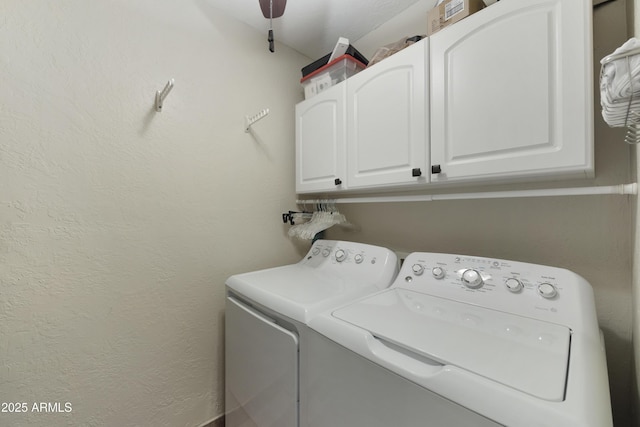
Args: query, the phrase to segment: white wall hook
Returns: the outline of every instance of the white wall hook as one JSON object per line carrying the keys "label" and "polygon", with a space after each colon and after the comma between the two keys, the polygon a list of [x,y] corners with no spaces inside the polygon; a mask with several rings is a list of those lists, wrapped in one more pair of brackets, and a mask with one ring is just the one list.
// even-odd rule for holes
{"label": "white wall hook", "polygon": [[267,116],[270,112],[268,108],[262,110],[258,113],[252,116],[245,116],[245,132],[249,132],[251,126],[258,121],[263,118]]}
{"label": "white wall hook", "polygon": [[174,80],[172,77],[167,83],[162,91],[158,91],[156,92],[155,103],[155,109],[157,112],[161,112],[163,107],[163,104],[164,100],[168,94],[172,89],[174,85]]}

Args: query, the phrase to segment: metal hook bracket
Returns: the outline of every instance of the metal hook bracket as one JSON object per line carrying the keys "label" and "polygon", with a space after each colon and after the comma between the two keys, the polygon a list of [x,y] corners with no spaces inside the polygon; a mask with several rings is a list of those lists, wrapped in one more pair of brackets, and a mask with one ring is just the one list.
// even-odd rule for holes
{"label": "metal hook bracket", "polygon": [[267,116],[270,112],[268,108],[262,110],[256,114],[252,116],[245,116],[245,132],[248,133],[250,129],[251,126],[258,121]]}
{"label": "metal hook bracket", "polygon": [[163,107],[163,103],[166,97],[172,89],[174,85],[174,80],[172,77],[167,83],[162,91],[158,91],[156,92],[155,103],[155,109],[157,112],[161,112]]}

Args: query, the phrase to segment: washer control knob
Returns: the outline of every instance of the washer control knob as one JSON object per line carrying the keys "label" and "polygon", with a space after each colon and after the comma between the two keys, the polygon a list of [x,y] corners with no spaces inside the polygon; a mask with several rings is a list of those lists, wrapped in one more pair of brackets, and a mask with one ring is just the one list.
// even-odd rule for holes
{"label": "washer control knob", "polygon": [[320,249],[319,247],[315,247],[312,252],[313,255],[318,255],[320,253]]}
{"label": "washer control knob", "polygon": [[335,257],[336,261],[340,262],[344,261],[347,257],[347,255],[345,251],[341,249],[338,249],[335,253]]}
{"label": "washer control knob", "polygon": [[418,264],[414,264],[412,267],[412,270],[414,274],[418,276],[423,274],[424,270],[424,268],[422,265]]}
{"label": "washer control knob", "polygon": [[477,270],[471,269],[467,269],[463,271],[461,278],[463,284],[469,288],[480,288],[483,284],[483,280],[480,274]]}
{"label": "washer control knob", "polygon": [[328,257],[330,255],[330,251],[329,249],[325,249],[322,251],[322,255],[325,257]]}
{"label": "washer control knob", "polygon": [[444,278],[446,274],[445,270],[441,267],[436,267],[432,268],[432,274],[434,278],[438,279],[442,279]]}
{"label": "washer control knob", "polygon": [[554,298],[558,294],[557,290],[555,286],[549,283],[543,283],[539,285],[538,286],[538,294],[545,298],[550,299]]}
{"label": "washer control knob", "polygon": [[505,285],[510,292],[516,293],[520,292],[523,288],[522,284],[518,279],[514,278],[509,278],[505,280]]}
{"label": "washer control knob", "polygon": [[363,262],[364,258],[362,254],[356,254],[354,257],[356,264],[359,264]]}

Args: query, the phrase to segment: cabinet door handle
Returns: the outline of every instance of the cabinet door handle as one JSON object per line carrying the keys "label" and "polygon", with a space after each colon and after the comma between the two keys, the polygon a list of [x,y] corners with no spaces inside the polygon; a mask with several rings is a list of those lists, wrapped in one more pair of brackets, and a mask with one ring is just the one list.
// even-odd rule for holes
{"label": "cabinet door handle", "polygon": [[420,168],[416,168],[412,169],[412,176],[415,177],[419,177],[423,174],[422,173]]}
{"label": "cabinet door handle", "polygon": [[439,165],[432,165],[431,168],[431,173],[434,174],[438,174],[442,172],[441,166]]}
{"label": "cabinet door handle", "polygon": [[342,183],[341,179],[337,178],[334,181],[335,185],[338,186],[342,184]]}

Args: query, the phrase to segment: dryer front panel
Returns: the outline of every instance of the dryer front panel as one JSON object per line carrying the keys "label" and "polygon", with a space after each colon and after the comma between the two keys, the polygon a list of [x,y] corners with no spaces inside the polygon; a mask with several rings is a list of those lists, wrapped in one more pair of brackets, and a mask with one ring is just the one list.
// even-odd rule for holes
{"label": "dryer front panel", "polygon": [[298,336],[292,332],[281,327],[264,314],[234,298],[227,296],[225,324],[226,343],[225,352],[225,367],[226,427],[298,427]]}

